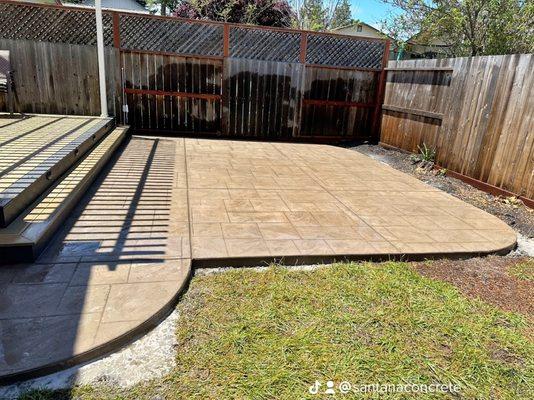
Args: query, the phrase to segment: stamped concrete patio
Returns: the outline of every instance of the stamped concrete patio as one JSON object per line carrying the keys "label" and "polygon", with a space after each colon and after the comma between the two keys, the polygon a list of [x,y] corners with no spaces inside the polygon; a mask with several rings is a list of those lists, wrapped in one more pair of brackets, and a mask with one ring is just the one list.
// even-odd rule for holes
{"label": "stamped concrete patio", "polygon": [[331,146],[233,141],[133,137],[115,156],[43,254],[35,264],[0,267],[0,382],[40,374],[96,357],[118,348],[156,324],[174,305],[187,282],[192,267],[260,264],[275,260],[291,263],[328,262],[333,260],[401,257],[460,256],[506,251],[515,245],[516,235],[506,224],[488,214],[400,172],[356,152]]}

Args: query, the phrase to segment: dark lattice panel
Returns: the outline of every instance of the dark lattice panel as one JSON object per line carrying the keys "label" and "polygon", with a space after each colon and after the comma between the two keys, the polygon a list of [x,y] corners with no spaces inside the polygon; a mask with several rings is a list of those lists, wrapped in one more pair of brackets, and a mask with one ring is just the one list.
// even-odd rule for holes
{"label": "dark lattice panel", "polygon": [[353,67],[363,68],[378,69],[382,68],[382,60],[385,46],[385,42],[353,39],[322,35],[309,35],[307,49],[306,62],[312,64]]}
{"label": "dark lattice panel", "polygon": [[120,28],[121,48],[188,54],[209,55],[222,56],[223,40],[223,26],[218,24],[193,23],[176,20],[127,15],[121,15],[120,20]]}
{"label": "dark lattice panel", "polygon": [[[20,40],[28,40],[54,42],[85,45],[96,45],[96,31],[95,16],[93,12],[54,8],[29,6],[20,4],[0,3],[0,37],[7,39]],[[103,14],[103,21],[105,44],[112,45],[112,19],[110,14]]]}
{"label": "dark lattice panel", "polygon": [[230,31],[230,56],[236,58],[253,59],[286,62],[298,62],[300,51],[300,34],[267,30],[243,28],[232,27]]}

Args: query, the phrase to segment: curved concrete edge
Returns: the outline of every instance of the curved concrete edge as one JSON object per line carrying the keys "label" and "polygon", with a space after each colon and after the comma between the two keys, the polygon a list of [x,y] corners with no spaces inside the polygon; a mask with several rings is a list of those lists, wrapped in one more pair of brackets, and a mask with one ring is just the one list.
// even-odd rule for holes
{"label": "curved concrete edge", "polygon": [[75,366],[93,361],[115,352],[130,344],[150,331],[171,314],[178,302],[180,298],[185,292],[190,282],[192,275],[192,267],[190,261],[184,278],[179,284],[174,294],[154,313],[148,318],[133,328],[116,336],[112,339],[105,342],[88,350],[59,361],[55,361],[45,365],[38,367],[2,376],[0,376],[0,385],[7,385],[30,379],[37,378]]}

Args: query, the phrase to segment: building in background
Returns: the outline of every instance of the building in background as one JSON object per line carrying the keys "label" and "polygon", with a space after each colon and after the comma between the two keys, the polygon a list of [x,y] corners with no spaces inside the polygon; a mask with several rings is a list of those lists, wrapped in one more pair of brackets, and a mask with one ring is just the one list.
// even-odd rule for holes
{"label": "building in background", "polygon": [[372,26],[361,21],[356,21],[349,25],[336,28],[332,29],[331,32],[334,33],[346,35],[363,37],[381,39],[391,39],[391,44],[389,58],[391,60],[396,60],[398,52],[393,40],[387,35],[381,31]]}
{"label": "building in background", "polygon": [[401,46],[400,59],[419,59],[423,58],[428,59],[453,57],[451,46],[441,39],[429,38],[421,32],[408,39],[404,46]]}
{"label": "building in background", "polygon": [[429,38],[421,32],[412,37],[401,46],[396,46],[394,40],[385,33],[374,27],[361,21],[357,21],[349,25],[332,29],[331,32],[345,35],[365,37],[382,39],[386,38],[391,40],[391,47],[389,56],[389,60],[417,59],[425,58],[427,59],[453,57],[451,46],[443,40],[439,39]]}

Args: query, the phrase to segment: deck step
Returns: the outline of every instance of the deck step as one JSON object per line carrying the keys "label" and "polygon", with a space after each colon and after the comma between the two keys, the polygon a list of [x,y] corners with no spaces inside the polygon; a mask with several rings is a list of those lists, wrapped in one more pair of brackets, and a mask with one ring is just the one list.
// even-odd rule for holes
{"label": "deck step", "polygon": [[45,247],[49,240],[79,201],[125,137],[128,127],[117,127],[89,152],[85,158],[81,160],[59,179],[43,194],[35,201],[7,227],[0,230],[0,252],[2,256],[0,260],[1,264],[34,261]]}
{"label": "deck step", "polygon": [[46,115],[31,115],[7,124],[0,124],[0,227],[6,227],[34,201],[53,185],[55,181],[77,162],[103,137],[114,127],[114,118]]}

